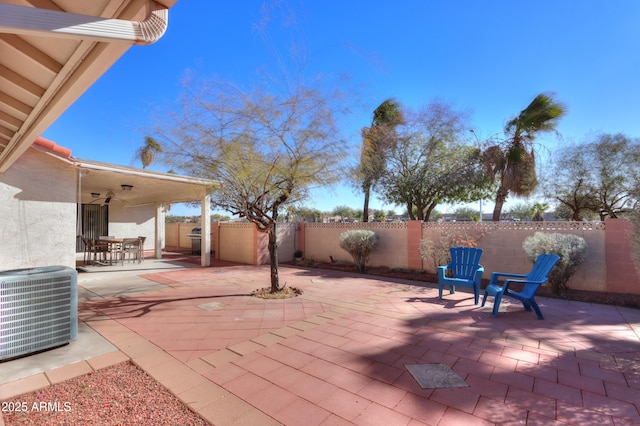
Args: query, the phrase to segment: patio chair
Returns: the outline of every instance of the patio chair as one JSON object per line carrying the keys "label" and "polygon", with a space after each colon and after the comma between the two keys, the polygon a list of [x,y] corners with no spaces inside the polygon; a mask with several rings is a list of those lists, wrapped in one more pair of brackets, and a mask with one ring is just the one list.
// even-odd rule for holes
{"label": "patio chair", "polygon": [[127,261],[137,260],[138,263],[141,263],[142,259],[141,253],[142,243],[141,238],[129,238],[124,240],[122,246],[122,261],[124,262],[125,257],[128,257]]}
{"label": "patio chair", "polygon": [[[520,274],[493,272],[489,283],[485,291],[481,307],[484,306],[488,295],[494,296],[494,303],[492,316],[497,317],[502,297],[506,295],[522,302],[525,310],[529,311],[534,310],[539,319],[544,319],[539,307],[535,300],[535,295],[539,287],[548,280],[548,276],[552,269],[561,257],[554,254],[541,254],[537,259],[531,271],[527,274]],[[513,283],[523,285],[522,291],[515,291],[508,287]],[[510,279],[505,280],[501,287],[498,283],[499,277],[507,277]]]}
{"label": "patio chair", "polygon": [[[474,303],[478,304],[481,279],[484,272],[483,266],[479,263],[482,253],[482,249],[478,248],[460,247],[450,247],[451,261],[447,266],[439,266],[437,270],[438,276],[439,299],[442,299],[443,287],[449,284],[450,294],[455,293],[455,286],[469,287],[473,289],[474,297]],[[447,270],[451,270],[451,276],[447,277]]]}
{"label": "patio chair", "polygon": [[144,261],[144,245],[146,240],[146,236],[138,236],[138,237],[140,240],[140,261]]}
{"label": "patio chair", "polygon": [[83,243],[83,249],[84,247],[83,256],[83,264],[87,266],[87,260],[91,260],[91,255],[92,253],[91,248],[91,244],[89,238],[80,236],[82,237],[80,237]]}
{"label": "patio chair", "polygon": [[85,237],[81,237],[83,242],[84,248],[83,264],[86,265],[91,261],[96,262],[98,254],[101,254],[103,259],[104,260],[108,251],[108,245],[104,244],[96,243],[93,239]]}

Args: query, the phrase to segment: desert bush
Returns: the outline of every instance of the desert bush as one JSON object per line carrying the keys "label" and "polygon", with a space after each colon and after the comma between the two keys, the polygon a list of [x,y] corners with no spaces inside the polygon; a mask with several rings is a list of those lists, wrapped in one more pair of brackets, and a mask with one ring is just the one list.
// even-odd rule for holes
{"label": "desert bush", "polygon": [[567,289],[566,284],[577,268],[585,259],[587,251],[587,245],[584,238],[571,234],[546,233],[536,232],[533,236],[526,238],[523,243],[523,248],[530,261],[535,262],[537,258],[540,254],[554,254],[559,255],[560,259],[549,275],[548,281],[554,294],[559,295]]}
{"label": "desert bush", "polygon": [[468,247],[477,248],[479,242],[487,233],[481,229],[472,229],[462,228],[459,230],[447,232],[443,232],[437,240],[426,239],[421,240],[419,249],[422,260],[431,259],[433,266],[435,272],[438,266],[444,266],[451,262],[450,247]]}
{"label": "desert bush", "polygon": [[370,253],[374,250],[377,245],[379,238],[373,231],[367,230],[350,230],[341,234],[339,243],[340,247],[346,251],[352,256],[358,272],[364,272],[368,261]]}
{"label": "desert bush", "polygon": [[304,266],[310,267],[315,266],[316,262],[316,260],[312,257],[304,257],[301,262],[301,265]]}

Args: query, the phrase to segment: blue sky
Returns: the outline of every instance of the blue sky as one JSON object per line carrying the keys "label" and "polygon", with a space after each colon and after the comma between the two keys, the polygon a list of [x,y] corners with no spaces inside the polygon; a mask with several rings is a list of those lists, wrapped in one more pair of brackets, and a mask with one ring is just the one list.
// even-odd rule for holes
{"label": "blue sky", "polygon": [[[386,98],[394,97],[408,107],[416,108],[437,97],[471,112],[472,126],[482,139],[500,131],[506,121],[519,113],[539,92],[553,92],[569,109],[559,125],[560,139],[550,134],[538,140],[552,151],[561,143],[579,142],[593,132],[624,133],[633,137],[640,136],[639,102],[640,88],[640,2],[633,0],[606,2],[592,0],[566,1],[460,0],[456,1],[400,0],[394,2],[368,1],[280,1],[280,7],[272,7],[271,19],[262,33],[255,26],[265,22],[264,1],[179,0],[170,12],[168,32],[153,46],[134,46],[44,133],[45,137],[71,149],[75,157],[135,166],[134,153],[150,130],[159,111],[166,111],[180,94],[183,75],[191,71],[199,77],[217,76],[245,85],[262,69],[277,71],[277,56],[284,57],[292,42],[305,46],[308,72],[347,73],[362,95],[354,104],[345,131],[353,146],[360,144],[359,129],[370,124],[372,111]],[[327,211],[340,204],[361,209],[362,197],[347,187],[317,191],[307,205]],[[172,214],[188,213],[195,210],[174,206]],[[391,209],[375,199],[371,207]],[[151,168],[164,171],[162,164]],[[486,202],[485,213],[493,206]]]}

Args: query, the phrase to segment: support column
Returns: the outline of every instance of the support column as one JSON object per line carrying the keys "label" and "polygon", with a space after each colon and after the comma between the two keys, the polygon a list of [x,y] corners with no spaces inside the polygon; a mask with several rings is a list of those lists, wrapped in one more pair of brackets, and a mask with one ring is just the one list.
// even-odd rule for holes
{"label": "support column", "polygon": [[640,294],[640,278],[631,258],[631,243],[629,237],[633,229],[632,225],[627,219],[606,219],[605,238],[606,280],[606,291],[613,293],[621,293]]}
{"label": "support column", "polygon": [[259,265],[259,262],[260,256],[259,252],[261,248],[260,243],[259,234],[257,230],[257,226],[253,223],[252,229],[253,233],[252,238],[253,245],[252,246],[252,264],[255,265]]}
{"label": "support column", "polygon": [[211,230],[210,207],[210,195],[208,192],[203,198],[201,202],[201,266],[206,267],[211,265]]}
{"label": "support column", "polygon": [[162,204],[156,206],[155,224],[154,247],[154,256],[157,260],[162,258],[162,249],[164,230],[164,208]]}

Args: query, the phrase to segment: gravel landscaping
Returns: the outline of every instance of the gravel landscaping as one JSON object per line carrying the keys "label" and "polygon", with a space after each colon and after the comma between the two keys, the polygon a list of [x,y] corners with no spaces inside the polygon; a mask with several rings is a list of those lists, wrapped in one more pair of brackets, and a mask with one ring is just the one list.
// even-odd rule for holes
{"label": "gravel landscaping", "polygon": [[133,364],[126,362],[103,369],[59,383],[38,391],[12,398],[2,403],[2,415],[6,426],[19,425],[137,425],[208,425],[209,423],[191,410],[159,383]]}

